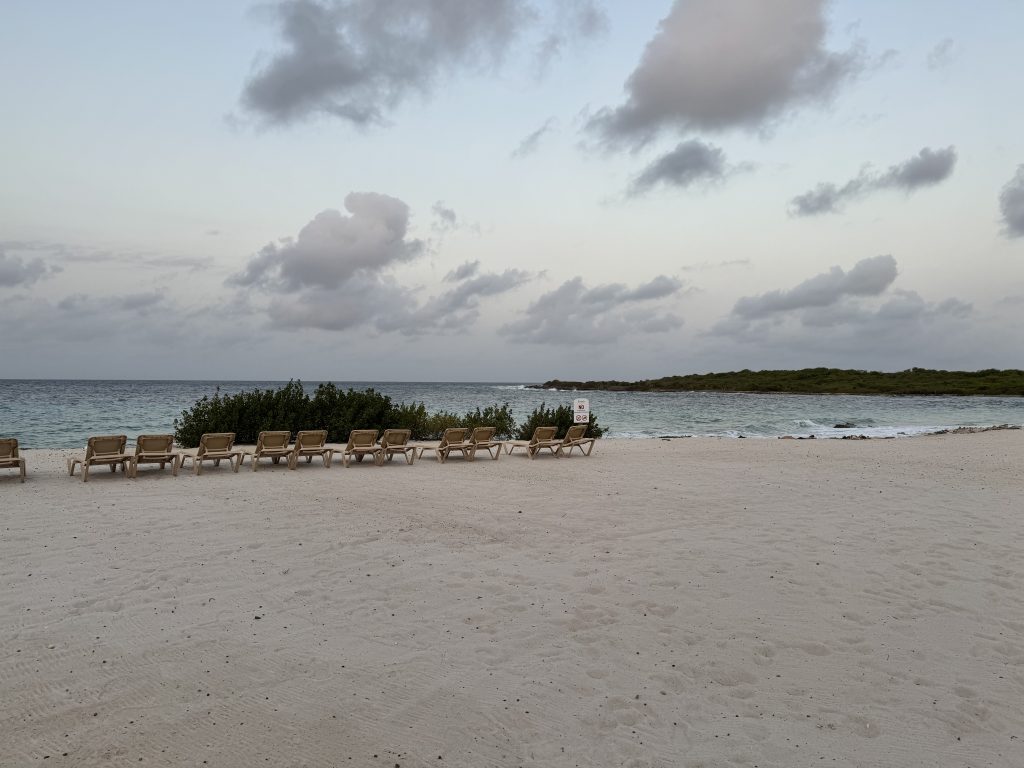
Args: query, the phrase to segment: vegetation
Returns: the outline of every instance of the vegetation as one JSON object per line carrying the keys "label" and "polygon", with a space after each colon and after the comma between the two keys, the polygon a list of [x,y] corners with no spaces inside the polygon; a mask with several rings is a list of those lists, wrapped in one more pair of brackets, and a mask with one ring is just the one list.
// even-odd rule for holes
{"label": "vegetation", "polygon": [[540,386],[544,389],[630,391],[705,391],[789,393],[920,395],[961,395],[1024,396],[1024,371],[989,369],[978,371],[951,371],[914,368],[899,372],[885,372],[820,368],[795,370],[743,371],[675,376],[633,382],[613,381],[573,381],[551,380]]}
{"label": "vegetation", "polygon": [[[555,408],[546,408],[546,404],[542,403],[538,408],[534,410],[518,428],[517,438],[527,440],[531,438],[535,429],[540,426],[555,426],[559,429],[555,436],[560,438],[565,436],[566,431],[574,424],[574,411],[569,405],[562,405]],[[591,412],[589,421],[587,435],[597,438],[603,436],[604,430],[599,426],[595,415]]]}
{"label": "vegetation", "polygon": [[[330,442],[346,442],[351,429],[409,428],[414,439],[438,439],[447,427],[495,426],[498,439],[507,439],[528,430],[527,438],[532,434],[533,424],[558,425],[563,435],[565,425],[572,424],[572,412],[568,406],[545,410],[543,405],[532,413],[523,426],[518,425],[507,403],[479,408],[462,415],[446,411],[429,413],[423,403],[395,404],[389,397],[374,390],[343,390],[332,384],[320,384],[310,396],[299,381],[292,381],[277,390],[256,390],[223,396],[217,390],[212,397],[203,397],[174,421],[176,442],[183,447],[197,447],[202,434],[208,432],[235,432],[238,443],[254,443],[262,430],[287,430],[293,433],[305,429],[327,429]],[[603,433],[592,415],[590,435],[598,437]]]}

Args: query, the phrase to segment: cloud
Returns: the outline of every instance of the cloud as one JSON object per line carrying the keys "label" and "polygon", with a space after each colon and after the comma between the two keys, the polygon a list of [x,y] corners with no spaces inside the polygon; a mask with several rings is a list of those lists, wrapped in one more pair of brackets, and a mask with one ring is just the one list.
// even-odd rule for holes
{"label": "cloud", "polygon": [[709,183],[723,179],[727,172],[725,156],[721,148],[695,140],[689,140],[680,143],[672,150],[653,161],[634,179],[630,186],[630,194],[635,195],[641,194],[660,184],[682,188],[702,183]]}
{"label": "cloud", "polygon": [[608,26],[608,20],[603,8],[590,0],[562,0],[555,5],[555,15],[551,29],[539,45],[537,58],[538,72],[542,74],[555,58],[561,55],[568,43],[575,38],[593,38],[605,32]]}
{"label": "cloud", "polygon": [[306,288],[336,289],[358,273],[373,273],[415,258],[424,252],[423,241],[407,239],[409,207],[399,199],[376,193],[351,193],[345,197],[345,207],[351,215],[330,209],[321,212],[301,230],[296,238],[268,244],[250,261],[243,271],[229,278],[229,284],[244,287],[254,286],[280,292],[291,292]]}
{"label": "cloud", "polygon": [[934,71],[948,67],[955,60],[956,56],[954,49],[954,40],[947,37],[936,44],[929,52],[926,58],[926,62],[928,69]]}
{"label": "cloud", "polygon": [[443,279],[446,282],[457,282],[471,277],[477,274],[479,270],[480,264],[479,260],[470,261],[464,263],[455,269],[447,273]]}
{"label": "cloud", "polygon": [[828,307],[836,304],[846,296],[875,296],[884,292],[894,281],[897,275],[897,262],[890,254],[861,260],[848,272],[837,266],[832,267],[829,271],[808,279],[789,290],[777,290],[754,296],[739,298],[732,311],[732,316],[748,320],[759,319],[774,314],[815,307]]}
{"label": "cloud", "polygon": [[531,133],[523,139],[515,149],[511,152],[510,157],[515,158],[521,158],[534,153],[538,148],[542,138],[552,130],[555,123],[554,118],[548,118],[539,128]]}
{"label": "cloud", "polygon": [[59,267],[50,266],[41,257],[25,258],[7,254],[4,249],[0,247],[0,287],[27,287],[55,273],[61,271]]}
{"label": "cloud", "polygon": [[518,36],[529,28],[548,20],[548,58],[555,56],[565,39],[599,32],[600,11],[588,0],[563,0],[555,7],[562,13],[547,19],[527,0],[337,0],[282,0],[269,7],[285,48],[261,65],[245,85],[240,99],[243,108],[266,123],[282,125],[319,115],[328,115],[362,126],[383,122],[386,114],[412,94],[428,95],[442,78],[459,72],[497,66]]}
{"label": "cloud", "polygon": [[456,212],[452,209],[444,205],[442,201],[437,201],[432,207],[432,213],[434,214],[435,220],[432,226],[435,231],[445,231],[457,228],[458,222]]}
{"label": "cloud", "polygon": [[[406,335],[411,335],[440,330],[464,331],[480,317],[482,300],[508,292],[533,279],[533,274],[517,269],[507,269],[500,273],[478,273],[478,262],[471,262],[454,271],[457,275],[461,270],[463,276],[454,278],[458,285],[416,307],[412,302],[394,312],[379,316],[375,322],[377,328],[383,331],[398,331]],[[463,269],[472,265],[472,270]]]}
{"label": "cloud", "polygon": [[500,327],[499,333],[518,343],[553,344],[599,344],[611,342],[627,335],[661,333],[681,327],[683,320],[650,304],[677,294],[683,284],[676,279],[661,275],[633,289],[619,283],[586,288],[581,277],[572,278],[554,290],[541,296],[525,310],[524,317]]}
{"label": "cloud", "polygon": [[793,198],[790,202],[790,214],[796,216],[810,216],[828,213],[839,213],[847,202],[862,198],[874,192],[886,190],[899,190],[909,194],[921,188],[938,184],[952,175],[957,159],[955,146],[935,150],[927,147],[921,149],[918,154],[898,164],[891,166],[886,172],[873,174],[866,170],[856,177],[840,185],[824,182],[817,185],[814,189]]}
{"label": "cloud", "polygon": [[826,50],[825,0],[778,0],[769,3],[744,0],[676,0],[626,82],[626,100],[621,106],[600,110],[588,125],[608,145],[641,146],[665,129],[719,131],[735,128],[756,129],[805,104],[827,101],[841,84],[855,76],[864,66],[863,55],[857,50],[839,53]]}
{"label": "cloud", "polygon": [[421,303],[417,301],[413,292],[399,283],[394,277],[363,273],[356,275],[335,290],[318,287],[302,291],[298,297],[275,296],[266,311],[274,326],[292,330],[311,328],[329,331],[343,331],[362,327],[381,332],[398,332],[408,336],[441,332],[465,332],[479,318],[482,300],[510,291],[533,278],[532,274],[519,270],[508,269],[501,273],[479,273],[479,262],[471,262],[449,273],[445,280],[456,283],[453,287]]}
{"label": "cloud", "polygon": [[1004,186],[1000,194],[999,203],[1004,225],[1004,234],[1009,238],[1015,238],[1024,236],[1024,163],[1017,167],[1015,175]]}
{"label": "cloud", "polygon": [[947,342],[967,347],[984,335],[972,320],[976,312],[971,303],[955,297],[929,303],[915,291],[895,289],[896,263],[890,256],[861,260],[848,273],[837,267],[807,280],[790,290],[776,291],[740,299],[730,314],[711,327],[705,334],[708,339],[727,337],[734,342],[749,345],[749,354],[778,366],[836,365],[850,368],[852,360],[887,360],[898,366],[947,359]]}

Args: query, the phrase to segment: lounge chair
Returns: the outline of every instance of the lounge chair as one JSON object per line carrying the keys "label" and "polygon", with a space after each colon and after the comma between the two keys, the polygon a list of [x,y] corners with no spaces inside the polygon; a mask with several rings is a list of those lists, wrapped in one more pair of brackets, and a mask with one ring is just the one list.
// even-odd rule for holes
{"label": "lounge chair", "polygon": [[573,448],[578,448],[584,456],[589,456],[595,444],[595,438],[591,437],[584,437],[588,425],[581,424],[570,427],[567,432],[556,451],[556,455],[571,455]]}
{"label": "lounge chair", "polygon": [[473,447],[467,438],[469,432],[469,428],[447,428],[443,434],[440,444],[434,449],[439,462],[444,463],[452,451],[460,451],[465,459],[472,460],[472,453]]}
{"label": "lounge chair", "polygon": [[539,452],[546,448],[550,450],[552,454],[557,456],[557,451],[562,441],[554,439],[557,432],[557,427],[544,426],[535,428],[533,435],[529,441],[518,440],[506,442],[506,453],[511,454],[515,448],[523,448],[526,452],[530,459],[534,459]]}
{"label": "lounge chair", "polygon": [[475,427],[468,441],[473,445],[469,456],[470,460],[475,459],[475,453],[479,450],[486,450],[493,460],[499,460],[504,442],[493,439],[496,432],[496,427]]}
{"label": "lounge chair", "polygon": [[321,456],[325,467],[330,468],[335,449],[326,447],[327,430],[304,430],[297,433],[289,461],[289,469],[295,470],[300,457],[305,457],[307,462],[311,464],[313,456]]}
{"label": "lounge chair", "polygon": [[247,456],[252,456],[251,466],[253,472],[257,471],[260,458],[270,458],[273,464],[279,464],[281,458],[290,459],[293,450],[289,445],[291,435],[290,431],[261,431],[258,436],[257,443],[253,452],[247,452],[243,453],[241,461]]}
{"label": "lounge chair", "polygon": [[374,463],[378,465],[382,464],[384,455],[382,447],[376,444],[378,430],[352,430],[347,444],[343,451],[342,460],[343,466],[348,467],[352,458],[355,457],[357,463],[362,461],[365,456],[370,455],[374,457]]}
{"label": "lounge chair", "polygon": [[199,446],[195,454],[183,454],[181,460],[182,468],[185,461],[191,459],[193,466],[193,474],[201,475],[203,461],[213,461],[215,466],[219,466],[221,460],[227,459],[233,471],[237,473],[242,457],[242,451],[234,449],[235,433],[205,433],[201,437]]}
{"label": "lounge chair", "polygon": [[380,439],[380,447],[384,457],[387,461],[391,461],[396,453],[400,453],[404,455],[408,464],[413,464],[417,455],[418,447],[410,444],[411,430],[407,429],[386,429]]}
{"label": "lounge chair", "polygon": [[14,438],[5,438],[0,440],[0,468],[4,468],[19,469],[20,475],[20,482],[24,483],[26,476],[26,466],[24,457],[19,456],[19,448],[18,440]]}
{"label": "lounge chair", "polygon": [[161,471],[170,463],[173,476],[178,476],[180,454],[173,451],[174,435],[166,435],[139,435],[136,441],[135,452],[131,460],[131,478],[137,477],[139,463],[159,463]]}
{"label": "lounge chair", "polygon": [[81,458],[67,459],[69,475],[73,476],[75,467],[81,465],[83,483],[88,481],[90,466],[108,464],[112,472],[116,472],[118,464],[127,478],[129,471],[129,467],[133,457],[125,452],[127,441],[127,435],[111,435],[109,436],[96,436],[88,438],[85,456]]}

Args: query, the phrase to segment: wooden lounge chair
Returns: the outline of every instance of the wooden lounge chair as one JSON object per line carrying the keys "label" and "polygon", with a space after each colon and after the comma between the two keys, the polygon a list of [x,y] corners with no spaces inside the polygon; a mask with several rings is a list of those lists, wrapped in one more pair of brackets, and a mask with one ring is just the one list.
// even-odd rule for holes
{"label": "wooden lounge chair", "polygon": [[472,460],[472,453],[473,447],[467,438],[469,432],[469,428],[447,428],[443,434],[440,444],[434,449],[439,462],[444,463],[452,451],[460,451],[465,459]]}
{"label": "wooden lounge chair", "polygon": [[219,466],[221,460],[227,459],[233,471],[237,473],[242,457],[242,451],[233,448],[236,433],[205,433],[201,437],[199,446],[195,454],[182,454],[181,463],[183,467],[185,461],[191,459],[193,466],[193,474],[201,475],[203,461],[213,461],[215,466]]}
{"label": "wooden lounge chair", "polygon": [[244,461],[245,456],[252,456],[251,466],[253,472],[257,471],[260,458],[270,458],[273,464],[279,464],[281,458],[290,459],[293,450],[289,445],[291,435],[290,431],[261,431],[258,436],[257,443],[253,452],[244,452],[241,460]]}
{"label": "wooden lounge chair", "polygon": [[408,464],[413,464],[417,455],[418,447],[410,444],[411,430],[407,429],[386,429],[380,439],[380,447],[384,457],[387,461],[391,461],[396,453],[400,453],[404,455]]}
{"label": "wooden lounge chair", "polygon": [[106,464],[110,466],[111,472],[115,472],[119,464],[124,474],[128,476],[130,463],[133,457],[125,452],[127,441],[127,435],[112,435],[108,436],[96,436],[88,438],[85,456],[81,458],[67,459],[69,475],[73,476],[75,467],[81,465],[83,483],[88,481],[90,466]]}
{"label": "wooden lounge chair", "polygon": [[557,451],[562,441],[554,439],[557,432],[557,427],[544,426],[536,428],[533,435],[529,441],[518,440],[506,442],[506,453],[511,454],[515,448],[523,448],[526,452],[530,459],[534,459],[539,452],[546,448],[550,450],[552,454],[557,456]]}
{"label": "wooden lounge chair", "polygon": [[556,455],[560,456],[565,455],[571,455],[573,448],[579,448],[580,452],[585,456],[589,456],[595,444],[595,438],[591,437],[585,437],[587,425],[581,424],[570,427],[567,432],[556,451]]}
{"label": "wooden lounge chair", "polygon": [[305,457],[307,462],[311,464],[313,456],[321,456],[325,467],[330,468],[335,449],[326,447],[327,430],[304,430],[297,433],[289,461],[289,469],[296,469],[300,457]]}
{"label": "wooden lounge chair", "polygon": [[378,430],[352,430],[347,444],[343,451],[342,460],[343,466],[348,467],[352,458],[355,457],[357,463],[362,461],[365,456],[369,455],[373,456],[375,464],[379,465],[383,463],[384,454],[381,446],[376,444]]}
{"label": "wooden lounge chair", "polygon": [[486,450],[493,460],[499,460],[504,442],[493,439],[496,432],[496,427],[475,427],[468,441],[473,445],[469,456],[470,460],[475,459],[475,453],[479,450]]}
{"label": "wooden lounge chair", "polygon": [[136,479],[139,463],[159,463],[161,471],[170,463],[173,476],[178,476],[180,454],[173,451],[174,435],[166,435],[139,435],[136,441],[135,452],[131,460],[131,477]]}
{"label": "wooden lounge chair", "polygon": [[0,468],[4,468],[19,469],[20,477],[20,482],[24,483],[26,476],[26,466],[24,457],[19,456],[19,448],[18,440],[14,438],[5,438],[0,440]]}

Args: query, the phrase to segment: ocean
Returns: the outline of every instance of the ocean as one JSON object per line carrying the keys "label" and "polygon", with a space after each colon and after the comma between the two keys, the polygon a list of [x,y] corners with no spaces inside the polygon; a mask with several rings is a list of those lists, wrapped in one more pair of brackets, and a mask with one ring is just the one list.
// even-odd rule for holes
{"label": "ocean", "polygon": [[[374,389],[399,402],[424,402],[428,410],[464,412],[489,405],[508,403],[519,421],[539,405],[571,404],[575,397],[588,397],[591,409],[609,438],[640,438],[662,436],[703,436],[771,438],[787,435],[833,437],[855,434],[873,437],[909,436],[958,427],[1024,423],[1024,398],[1000,397],[811,395],[699,392],[662,393],[553,391],[532,389],[521,383],[334,382],[343,388]],[[16,436],[24,448],[81,448],[89,435],[163,433],[172,431],[174,419],[204,395],[281,387],[286,382],[232,381],[0,380],[0,436]],[[317,382],[302,382],[308,390],[315,389]],[[853,429],[836,428],[837,424],[855,424]]]}

